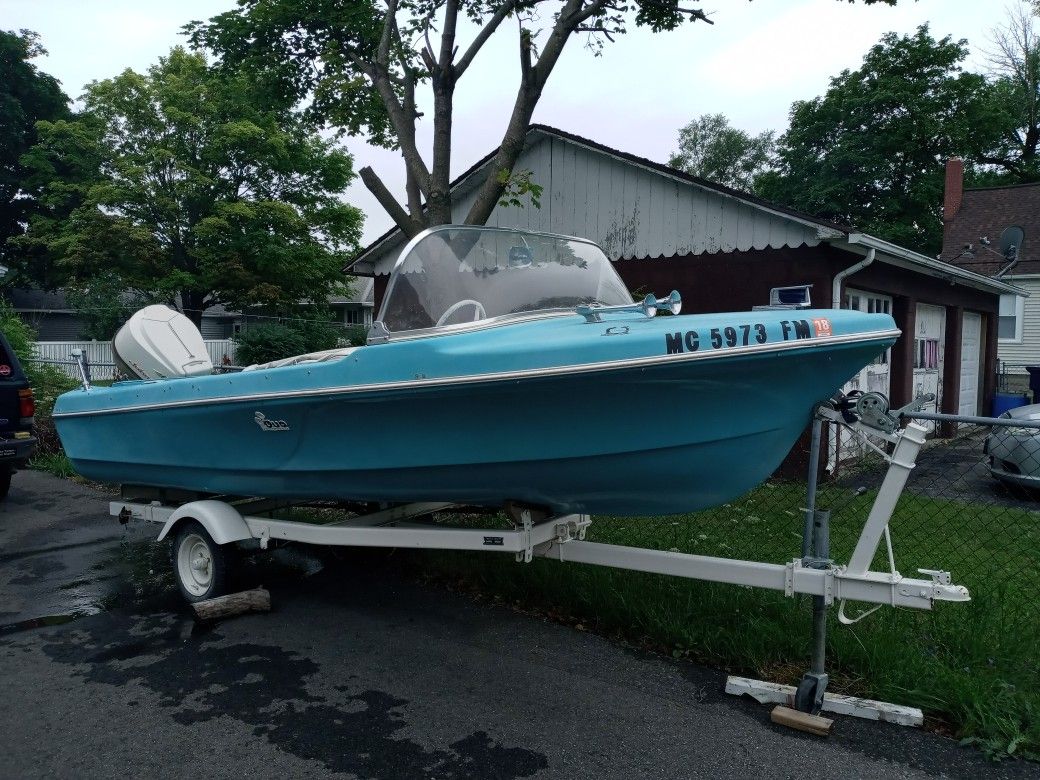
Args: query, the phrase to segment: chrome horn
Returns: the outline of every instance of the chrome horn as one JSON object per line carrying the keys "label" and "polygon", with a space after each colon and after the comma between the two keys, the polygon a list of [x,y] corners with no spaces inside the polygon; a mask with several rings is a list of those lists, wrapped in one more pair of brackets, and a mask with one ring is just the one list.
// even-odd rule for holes
{"label": "chrome horn", "polygon": [[658,312],[663,310],[675,315],[680,313],[682,304],[681,297],[678,291],[673,290],[668,297],[660,299],[649,293],[641,302],[613,306],[581,305],[576,307],[576,312],[585,317],[587,322],[602,322],[601,315],[605,313],[641,312],[648,318],[653,318]]}

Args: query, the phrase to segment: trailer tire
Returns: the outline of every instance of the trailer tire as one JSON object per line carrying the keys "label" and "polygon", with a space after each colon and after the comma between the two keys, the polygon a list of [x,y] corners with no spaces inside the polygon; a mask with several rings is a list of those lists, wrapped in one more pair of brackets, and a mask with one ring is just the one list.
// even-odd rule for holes
{"label": "trailer tire", "polygon": [[187,602],[194,603],[224,595],[227,569],[227,552],[224,546],[216,544],[202,524],[195,520],[186,520],[178,525],[171,544],[171,560],[179,589]]}
{"label": "trailer tire", "polygon": [[12,467],[8,465],[0,465],[0,500],[4,499],[8,494],[10,488],[13,471]]}

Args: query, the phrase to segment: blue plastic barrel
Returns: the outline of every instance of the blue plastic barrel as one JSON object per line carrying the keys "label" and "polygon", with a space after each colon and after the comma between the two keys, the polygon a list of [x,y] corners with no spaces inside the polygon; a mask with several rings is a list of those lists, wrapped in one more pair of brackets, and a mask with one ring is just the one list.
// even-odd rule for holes
{"label": "blue plastic barrel", "polygon": [[992,417],[998,417],[1006,411],[1028,404],[1028,400],[1026,395],[1022,393],[1014,393],[998,392],[994,394],[992,405]]}

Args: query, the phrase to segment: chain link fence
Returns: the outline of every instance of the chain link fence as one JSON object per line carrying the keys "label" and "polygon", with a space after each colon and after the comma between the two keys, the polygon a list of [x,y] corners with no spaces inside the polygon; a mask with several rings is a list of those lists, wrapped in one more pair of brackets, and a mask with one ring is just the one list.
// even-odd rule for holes
{"label": "chain link fence", "polygon": [[[917,569],[942,569],[952,572],[954,582],[968,587],[976,603],[999,606],[1009,625],[1021,625],[1035,632],[1040,624],[1040,423],[1028,420],[1010,427],[974,423],[921,421],[931,432],[890,523],[896,569],[907,577],[918,577]],[[664,542],[680,552],[783,563],[799,556],[806,502],[806,475],[774,478],[736,501],[690,516],[671,519],[655,546]],[[816,508],[831,510],[831,557],[838,563],[847,563],[888,467],[885,458],[845,430],[825,423],[823,444],[826,466],[821,473]],[[886,572],[890,565],[885,543],[880,544],[872,569]],[[808,438],[792,454],[808,463]],[[873,442],[885,451],[889,447],[879,439]],[[611,519],[613,527],[626,520]],[[639,520],[632,520],[634,534]]]}

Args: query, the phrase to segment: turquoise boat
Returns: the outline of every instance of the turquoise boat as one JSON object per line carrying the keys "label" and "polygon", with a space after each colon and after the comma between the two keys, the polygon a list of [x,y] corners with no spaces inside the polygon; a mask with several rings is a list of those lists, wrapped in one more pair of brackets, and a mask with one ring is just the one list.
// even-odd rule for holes
{"label": "turquoise boat", "polygon": [[142,360],[127,358],[130,373],[154,377],[74,390],[59,397],[53,411],[58,433],[76,470],[92,479],[114,483],[180,489],[202,494],[375,502],[439,501],[489,506],[514,502],[560,512],[654,515],[696,510],[727,502],[760,483],[778,467],[808,423],[815,403],[829,397],[900,335],[889,315],[786,307],[743,312],[679,315],[679,295],[635,302],[601,249],[584,239],[494,228],[443,226],[425,231],[410,242],[398,260],[367,346],[306,355],[230,373],[146,371]]}

